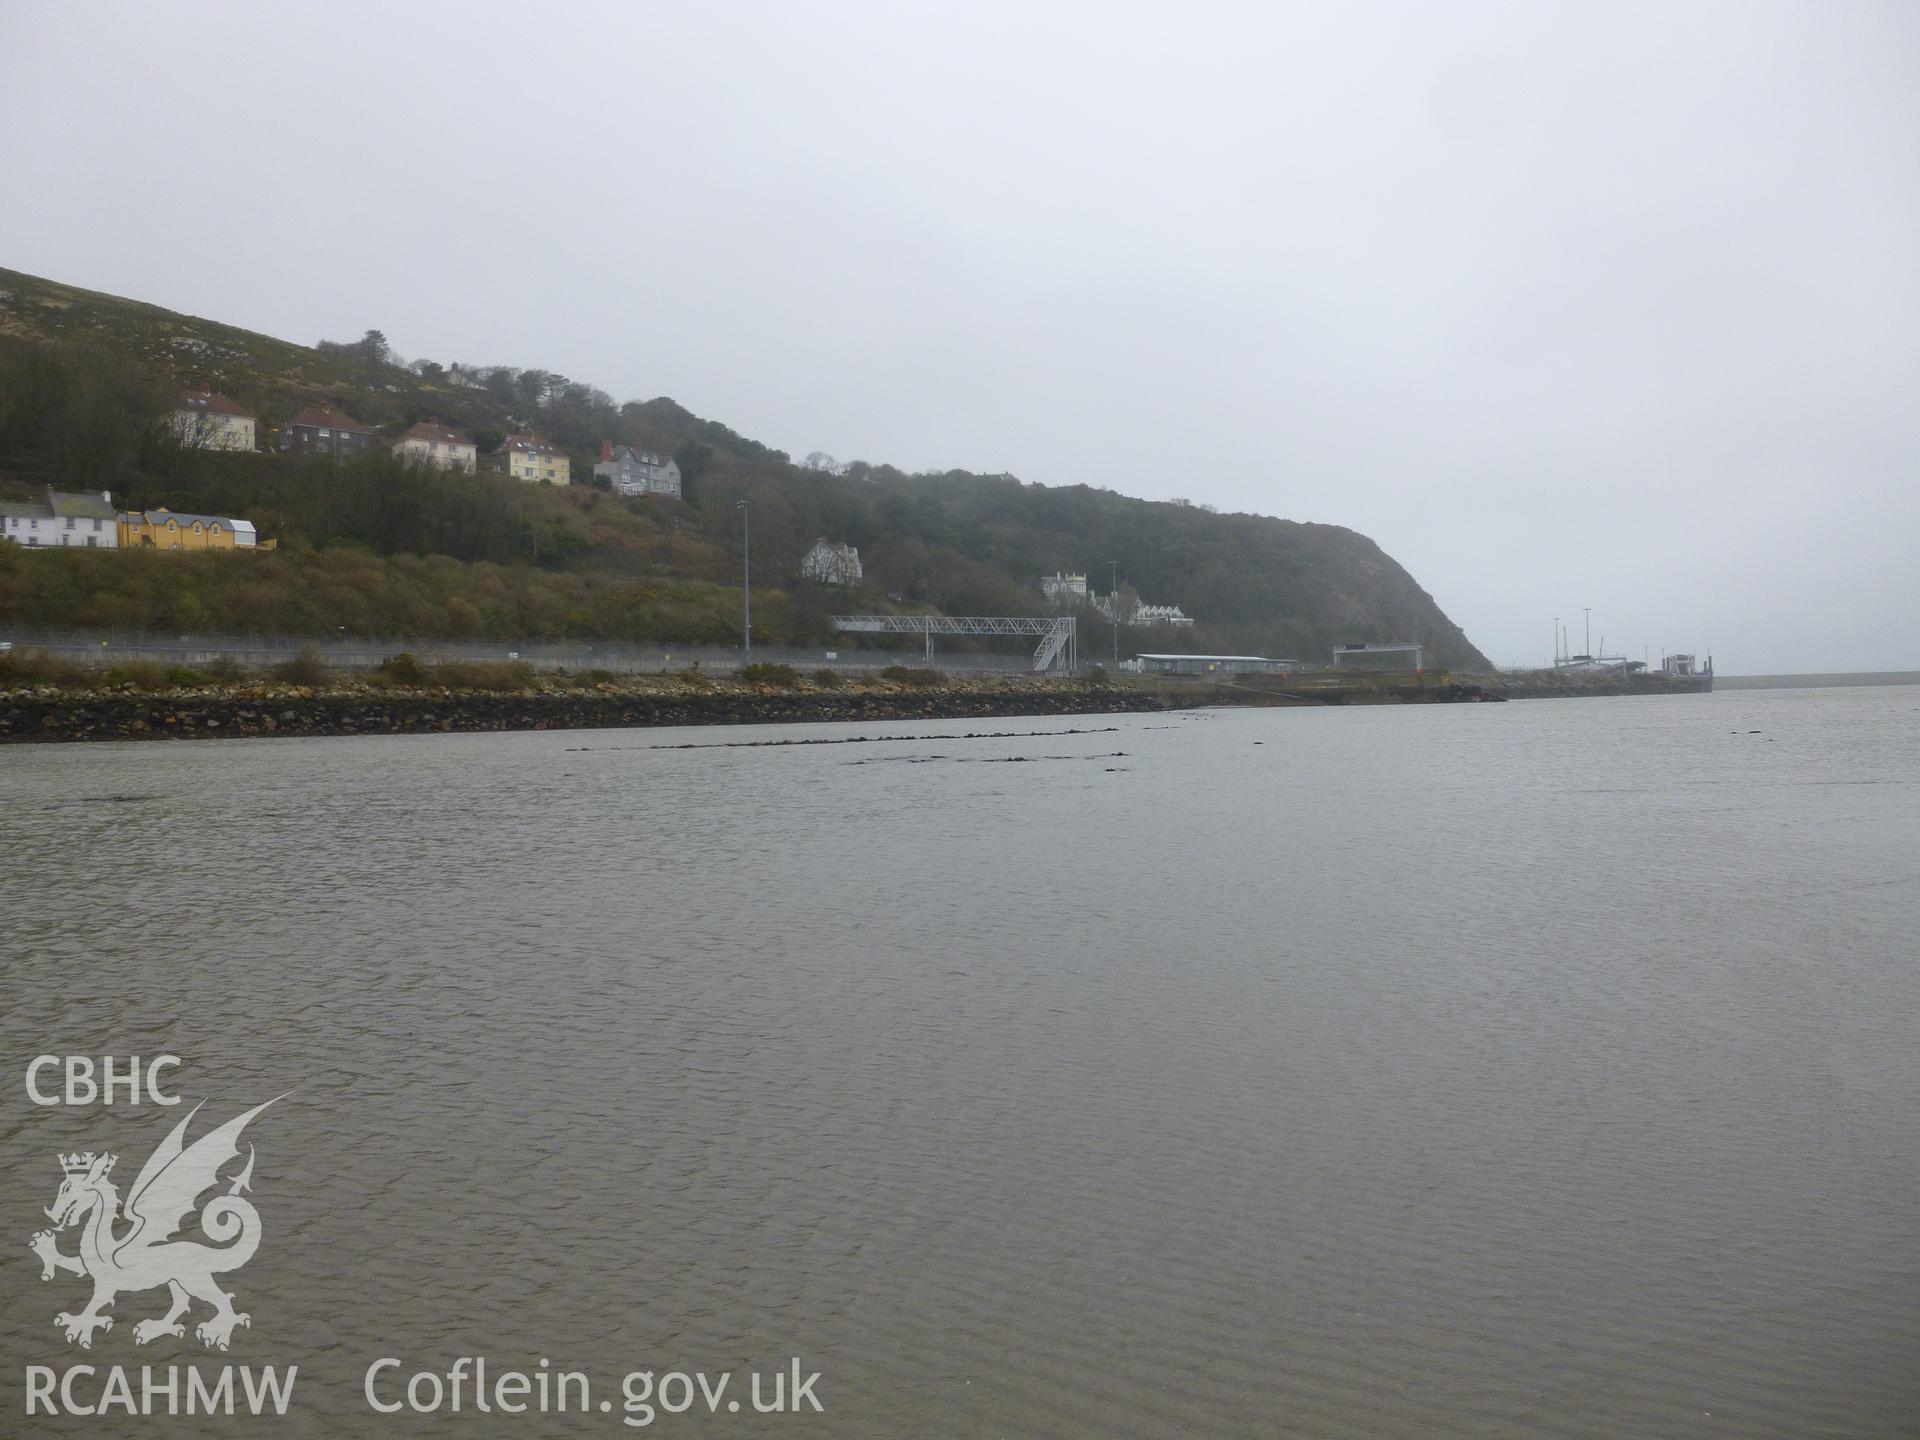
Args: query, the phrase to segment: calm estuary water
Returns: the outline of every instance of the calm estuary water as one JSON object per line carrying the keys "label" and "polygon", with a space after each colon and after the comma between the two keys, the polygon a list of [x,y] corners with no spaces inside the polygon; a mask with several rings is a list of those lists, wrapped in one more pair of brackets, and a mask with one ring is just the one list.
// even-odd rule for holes
{"label": "calm estuary water", "polygon": [[[0,1004],[0,1433],[135,1433],[135,1423],[20,1419],[27,1365],[299,1364],[285,1435],[619,1434],[626,1371],[817,1369],[824,1415],[659,1415],[652,1432],[889,1436],[1904,1436],[1920,1425],[1920,691],[1850,690],[1433,707],[852,726],[0,748],[4,1006]],[[87,1293],[74,1275],[43,1284],[27,1244],[61,1180],[57,1151],[115,1148],[126,1181],[185,1108],[36,1109],[22,1082],[31,1055],[181,1055],[168,1083],[215,1121],[289,1089],[250,1129],[262,1248],[228,1283],[254,1318],[224,1358],[175,1339],[135,1346],[132,1322],[165,1309],[162,1292],[121,1297],[117,1325],[82,1358],[51,1323]],[[370,1410],[362,1375],[385,1355],[406,1375],[466,1357],[586,1371],[613,1413],[418,1417]],[[739,741],[868,738],[868,743],[736,748]],[[963,740],[978,729],[1085,733]],[[192,1433],[260,1433],[237,1418]]]}

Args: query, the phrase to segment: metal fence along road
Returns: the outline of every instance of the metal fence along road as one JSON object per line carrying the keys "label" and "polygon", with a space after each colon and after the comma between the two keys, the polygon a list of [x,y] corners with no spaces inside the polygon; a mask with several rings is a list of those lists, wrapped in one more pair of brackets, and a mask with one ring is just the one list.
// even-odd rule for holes
{"label": "metal fence along road", "polygon": [[[522,660],[540,668],[646,673],[683,669],[696,664],[702,670],[731,671],[746,663],[781,663],[804,669],[874,670],[893,665],[921,666],[929,662],[918,644],[895,649],[839,647],[755,647],[749,655],[727,646],[620,644],[608,642],[527,642],[351,636],[301,636],[65,630],[10,627],[0,632],[0,642],[41,649],[72,659],[106,664],[146,659],[183,664],[205,664],[223,658],[251,666],[278,665],[310,646],[330,667],[367,670],[404,651],[424,661],[458,660],[475,661]],[[934,653],[932,664],[949,672],[1030,674],[1031,656],[1019,649],[1012,653]]]}

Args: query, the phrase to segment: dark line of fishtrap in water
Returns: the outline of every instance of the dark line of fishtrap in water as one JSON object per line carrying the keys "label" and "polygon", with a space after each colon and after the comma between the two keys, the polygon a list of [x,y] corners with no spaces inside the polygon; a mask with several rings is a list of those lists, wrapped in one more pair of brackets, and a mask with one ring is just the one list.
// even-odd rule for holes
{"label": "dark line of fishtrap in water", "polygon": [[1115,733],[1120,727],[1102,727],[1094,729],[1074,729],[1046,732],[983,732],[958,735],[915,735],[865,736],[801,739],[785,739],[739,742],[698,742],[609,747],[568,747],[566,753],[586,753],[598,750],[693,750],[711,748],[763,748],[901,742],[951,741],[1010,738],[1034,738]]}

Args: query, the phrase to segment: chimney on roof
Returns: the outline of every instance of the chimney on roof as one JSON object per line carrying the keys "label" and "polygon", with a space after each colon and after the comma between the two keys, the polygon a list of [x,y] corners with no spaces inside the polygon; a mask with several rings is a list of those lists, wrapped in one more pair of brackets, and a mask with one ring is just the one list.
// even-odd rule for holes
{"label": "chimney on roof", "polygon": [[613,442],[609,439],[603,439],[601,450],[601,461],[606,462],[612,460],[614,451]]}

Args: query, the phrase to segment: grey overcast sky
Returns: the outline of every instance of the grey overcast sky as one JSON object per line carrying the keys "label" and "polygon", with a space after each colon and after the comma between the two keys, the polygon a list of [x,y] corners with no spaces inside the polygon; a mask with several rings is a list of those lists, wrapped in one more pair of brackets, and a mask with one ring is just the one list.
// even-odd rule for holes
{"label": "grey overcast sky", "polygon": [[382,328],[404,356],[553,368],[629,399],[663,394],[769,444],[924,469],[960,467],[1351,526],[1379,540],[1497,662],[1544,661],[1555,614],[1628,653],[1713,649],[1724,672],[1920,667],[1920,416],[1920,4],[1816,0],[1249,4],[969,3],[81,4],[0,0],[0,264],[309,342]]}

